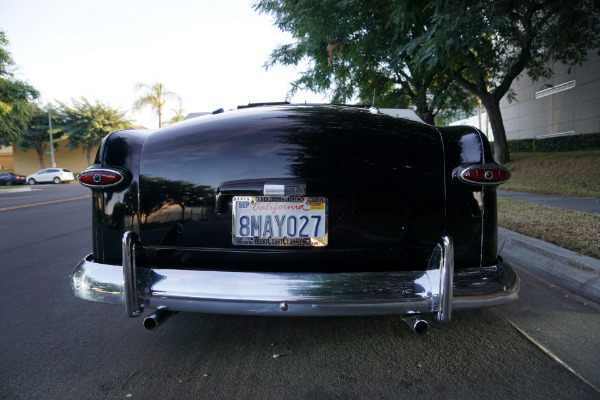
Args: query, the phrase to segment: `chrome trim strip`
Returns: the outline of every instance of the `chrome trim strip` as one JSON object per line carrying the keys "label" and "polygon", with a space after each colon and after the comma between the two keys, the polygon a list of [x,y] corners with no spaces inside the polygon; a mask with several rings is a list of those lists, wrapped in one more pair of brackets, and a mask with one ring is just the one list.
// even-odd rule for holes
{"label": "chrome trim strip", "polygon": [[147,304],[150,309],[162,305],[173,310],[213,313],[242,314],[317,316],[390,314],[407,314],[427,312],[431,306],[428,296],[429,289],[416,282],[427,285],[429,281],[424,271],[403,274],[369,273],[322,274],[274,273],[254,273],[210,271],[155,270],[157,282],[152,285]]}
{"label": "chrome trim strip", "polygon": [[500,257],[498,264],[494,266],[460,270],[455,271],[454,278],[454,288],[453,309],[468,309],[495,306],[500,305],[517,300],[520,289],[520,279],[515,271],[510,264]]}
{"label": "chrome trim strip", "polygon": [[90,254],[77,265],[71,278],[70,286],[73,294],[78,298],[91,301],[110,304],[121,305],[125,305],[122,268],[118,265],[102,264],[94,262],[92,255]]}
{"label": "chrome trim strip", "polygon": [[[157,309],[163,307],[169,310],[210,313],[291,316],[317,316],[415,314],[432,312],[438,321],[445,323],[449,321],[452,309],[461,309],[493,306],[516,300],[519,289],[519,280],[511,265],[500,259],[497,266],[458,270],[452,275],[452,247],[450,239],[442,246],[445,254],[442,258],[446,263],[444,277],[437,268],[425,271],[358,273],[259,273],[137,268],[137,277],[122,272],[134,264],[135,247],[128,246],[126,267],[96,263],[90,255],[79,263],[72,276],[71,289],[76,297],[91,301],[125,305],[129,316],[138,316],[144,308]],[[131,233],[126,241],[131,245]]]}
{"label": "chrome trim strip", "polygon": [[454,266],[454,255],[453,242],[451,238],[445,235],[442,239],[442,250],[440,266],[439,300],[439,302],[436,316],[436,320],[441,323],[445,324],[450,323],[452,311],[453,286]]}
{"label": "chrome trim strip", "polygon": [[263,188],[263,196],[275,196],[296,197],[300,197],[306,196],[306,183],[290,183],[280,184],[268,183],[264,183]]}
{"label": "chrome trim strip", "polygon": [[368,109],[371,114],[380,114],[380,110],[376,107],[373,105],[368,108]]}
{"label": "chrome trim strip", "polygon": [[135,259],[135,243],[137,239],[137,235],[131,231],[127,231],[123,236],[122,241],[122,257],[123,263],[122,267],[123,287],[125,307],[127,316],[132,317],[136,317],[142,314],[143,310],[143,306],[139,302],[137,290],[137,271]]}
{"label": "chrome trim strip", "polygon": [[266,196],[284,196],[285,194],[285,185],[279,184],[266,184],[265,182],[263,190],[263,195]]}
{"label": "chrome trim strip", "polygon": [[364,301],[369,302],[405,300],[427,300],[431,291],[428,274],[429,271],[403,272],[323,273],[267,273],[157,269],[153,269],[151,296],[196,299],[216,299],[226,301],[258,301],[284,303],[299,302]]}

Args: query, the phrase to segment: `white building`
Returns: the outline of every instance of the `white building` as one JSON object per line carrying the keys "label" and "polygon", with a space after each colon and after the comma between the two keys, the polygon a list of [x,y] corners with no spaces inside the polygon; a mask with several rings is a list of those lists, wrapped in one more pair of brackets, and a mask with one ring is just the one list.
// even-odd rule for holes
{"label": "white building", "polygon": [[[560,63],[554,63],[554,76],[534,82],[524,72],[513,83],[511,88],[516,94],[516,100],[510,103],[505,95],[500,104],[505,128],[508,140],[514,139],[539,138],[576,134],[600,133],[600,56],[597,49],[588,53],[588,60],[580,66],[568,67]],[[486,132],[487,116],[483,108],[480,128],[478,115],[462,120],[451,123],[451,125],[463,124],[475,126]],[[488,125],[488,138],[493,141],[492,130]]]}

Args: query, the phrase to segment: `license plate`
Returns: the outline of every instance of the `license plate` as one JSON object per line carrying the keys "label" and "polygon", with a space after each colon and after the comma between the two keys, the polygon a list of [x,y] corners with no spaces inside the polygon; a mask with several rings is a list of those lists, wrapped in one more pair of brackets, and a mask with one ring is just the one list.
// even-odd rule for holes
{"label": "license plate", "polygon": [[266,196],[235,196],[233,200],[233,210],[232,241],[234,245],[287,246],[326,246],[328,237],[327,232],[327,198],[319,197],[288,197]]}

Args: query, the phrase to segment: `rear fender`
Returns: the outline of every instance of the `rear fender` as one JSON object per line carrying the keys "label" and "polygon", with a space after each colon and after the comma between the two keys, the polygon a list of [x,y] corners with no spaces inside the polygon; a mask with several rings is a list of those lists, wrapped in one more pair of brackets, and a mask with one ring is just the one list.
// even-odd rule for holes
{"label": "rear fender", "polygon": [[439,128],[444,141],[446,172],[446,208],[447,234],[454,238],[454,248],[457,268],[474,268],[497,263],[497,210],[496,187],[491,185],[486,187],[467,184],[456,178],[456,171],[475,165],[495,165],[488,140],[477,128],[465,126]]}
{"label": "rear fender", "polygon": [[124,184],[113,187],[92,189],[93,219],[93,256],[101,262],[121,264],[121,246],[122,236],[125,231],[139,232],[138,196],[139,188],[139,163],[141,150],[144,142],[151,131],[147,130],[125,130],[114,132],[107,136],[102,142],[96,155],[95,163],[91,168],[122,170],[126,177]]}

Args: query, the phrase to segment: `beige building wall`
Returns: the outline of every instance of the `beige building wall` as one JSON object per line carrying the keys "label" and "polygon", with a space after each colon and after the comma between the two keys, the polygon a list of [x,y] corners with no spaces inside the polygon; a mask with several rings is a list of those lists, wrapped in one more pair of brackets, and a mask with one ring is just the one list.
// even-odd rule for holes
{"label": "beige building wall", "polygon": [[9,146],[10,147],[0,147],[0,172],[14,172],[13,147]]}
{"label": "beige building wall", "polygon": [[[61,143],[55,151],[54,158],[55,156],[56,167],[68,169],[75,173],[80,172],[88,167],[86,151],[81,149],[77,149],[70,151],[64,143]],[[38,171],[44,168],[48,168],[52,167],[51,158],[51,154],[45,154],[44,159],[45,165],[42,167],[36,152],[32,150],[25,152],[19,150],[15,148],[13,152],[14,164],[15,171],[21,174],[29,175]],[[92,164],[96,153],[97,147],[92,151]]]}

